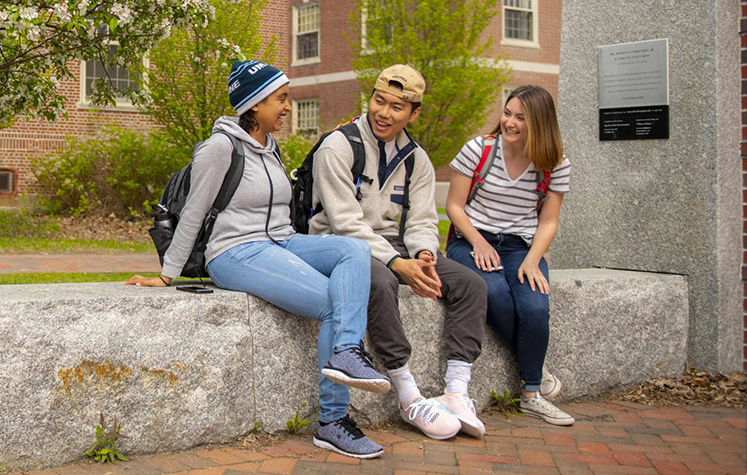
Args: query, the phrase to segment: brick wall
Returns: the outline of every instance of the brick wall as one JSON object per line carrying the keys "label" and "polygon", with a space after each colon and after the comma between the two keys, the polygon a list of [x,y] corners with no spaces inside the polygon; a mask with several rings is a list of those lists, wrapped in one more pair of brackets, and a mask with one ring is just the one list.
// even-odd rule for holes
{"label": "brick wall", "polygon": [[[304,78],[352,70],[353,55],[346,37],[358,39],[349,26],[349,19],[354,7],[353,0],[320,0],[320,61],[316,64],[288,68],[290,78]],[[511,60],[555,65],[559,63],[562,0],[542,0],[538,7],[538,47],[515,47],[501,44],[502,32],[502,18],[499,13],[485,33],[485,37],[492,36],[494,40],[493,53],[505,52]],[[327,130],[357,111],[357,101],[361,92],[356,80],[349,80],[313,85],[291,87],[292,99],[319,98],[321,115],[320,122],[322,130]],[[510,85],[536,84],[546,88],[557,99],[558,75],[519,71],[515,71]],[[483,130],[474,133],[486,133],[497,122],[502,105],[500,95],[493,112],[489,117]],[[437,180],[448,181],[451,168],[445,166],[437,170]],[[290,0],[290,6],[306,3],[302,0]],[[288,57],[292,56],[292,43],[288,48]],[[292,42],[292,25],[289,38]]]}
{"label": "brick wall", "polygon": [[[12,127],[0,130],[0,169],[10,169],[16,171],[17,183],[16,192],[12,194],[0,194],[0,206],[18,206],[24,193],[35,194],[37,190],[31,164],[32,160],[64,147],[66,136],[91,136],[103,126],[111,124],[145,132],[154,127],[147,115],[142,114],[131,108],[117,109],[103,108],[99,110],[79,106],[80,98],[80,80],[63,81],[59,89],[65,97],[65,106],[69,117],[54,123],[30,121],[17,121]],[[263,14],[262,33],[265,41],[275,34],[278,52],[276,64],[285,69],[289,63],[287,55],[290,40],[289,0],[270,0]],[[80,70],[80,63],[75,61],[70,63],[71,72],[79,78]]]}
{"label": "brick wall", "polygon": [[743,236],[742,243],[743,251],[742,274],[743,296],[743,344],[743,369],[747,372],[747,0],[741,0],[740,5],[741,12],[740,17],[741,53],[741,102],[742,112],[741,116],[742,124],[741,156],[743,173],[743,198],[742,202],[743,210]]}

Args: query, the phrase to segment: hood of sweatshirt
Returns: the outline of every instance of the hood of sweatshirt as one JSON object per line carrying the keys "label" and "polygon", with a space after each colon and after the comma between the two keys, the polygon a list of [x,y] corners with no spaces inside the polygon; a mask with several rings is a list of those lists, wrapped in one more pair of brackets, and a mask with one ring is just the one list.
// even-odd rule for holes
{"label": "hood of sweatshirt", "polygon": [[268,133],[265,147],[260,144],[243,129],[238,125],[239,117],[226,116],[222,116],[215,121],[212,131],[212,133],[223,132],[230,134],[241,141],[253,152],[259,155],[275,152],[278,146],[276,140]]}

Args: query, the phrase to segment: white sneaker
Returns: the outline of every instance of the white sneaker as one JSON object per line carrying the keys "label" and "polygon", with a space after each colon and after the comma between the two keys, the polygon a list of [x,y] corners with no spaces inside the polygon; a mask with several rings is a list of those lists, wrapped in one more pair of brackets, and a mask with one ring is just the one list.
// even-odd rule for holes
{"label": "white sneaker", "polygon": [[542,378],[540,388],[540,393],[543,398],[549,401],[552,401],[559,395],[562,385],[559,379],[547,371],[543,368]]}
{"label": "white sneaker", "polygon": [[539,393],[533,397],[528,399],[521,397],[520,405],[522,413],[526,415],[539,418],[552,425],[565,426],[571,425],[576,421],[573,417],[559,409],[550,402],[544,399]]}
{"label": "white sneaker", "polygon": [[447,393],[435,399],[452,412],[461,423],[461,430],[467,434],[480,439],[485,433],[485,425],[476,417],[476,410],[474,406],[474,400],[469,397],[466,392],[452,394]]}
{"label": "white sneaker", "polygon": [[450,438],[456,435],[461,429],[461,423],[458,418],[445,407],[434,399],[426,399],[421,396],[411,401],[407,408],[400,407],[400,414],[404,421],[420,429],[424,434],[433,439],[441,440]]}

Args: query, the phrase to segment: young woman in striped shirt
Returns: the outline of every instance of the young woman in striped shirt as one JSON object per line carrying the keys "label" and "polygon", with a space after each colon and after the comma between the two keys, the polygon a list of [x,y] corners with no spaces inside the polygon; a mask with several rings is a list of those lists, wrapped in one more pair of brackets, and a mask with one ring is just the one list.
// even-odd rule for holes
{"label": "young woman in striped shirt", "polygon": [[[509,345],[517,356],[522,383],[521,409],[525,414],[540,418],[553,425],[571,425],[575,420],[548,401],[559,394],[560,380],[543,370],[549,337],[549,280],[547,264],[543,256],[555,236],[564,193],[569,192],[570,162],[564,157],[553,99],[546,90],[538,86],[521,86],[510,94],[497,125],[491,133],[495,138],[495,157],[482,185],[468,202],[473,177],[482,155],[485,138],[477,137],[466,144],[449,165],[458,173],[452,173],[446,211],[456,230],[447,247],[447,256],[476,271],[488,285],[488,304],[487,321]],[[537,185],[548,178],[545,171],[550,172],[546,199],[541,200]]]}

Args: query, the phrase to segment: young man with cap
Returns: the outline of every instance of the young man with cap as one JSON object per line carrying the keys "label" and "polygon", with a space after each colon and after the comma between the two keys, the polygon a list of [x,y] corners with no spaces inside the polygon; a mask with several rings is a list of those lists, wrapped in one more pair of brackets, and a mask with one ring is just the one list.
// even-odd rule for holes
{"label": "young man with cap", "polygon": [[[484,330],[487,296],[485,282],[467,268],[439,254],[438,219],[434,198],[435,172],[426,152],[411,139],[404,127],[418,118],[425,85],[422,76],[410,66],[396,65],[384,70],[377,79],[366,114],[356,122],[364,144],[366,161],[359,193],[352,177],[353,151],[348,141],[341,133],[328,135],[314,156],[313,203],[322,203],[323,209],[310,220],[310,233],[349,236],[366,241],[372,248],[371,289],[368,310],[368,331],[398,393],[401,415],[405,421],[417,427],[430,437],[437,439],[451,438],[460,430],[477,437],[484,435],[485,428],[476,416],[474,404],[467,394],[472,362],[479,356]],[[445,395],[435,399],[427,399],[422,396],[409,369],[411,347],[403,329],[398,308],[398,287],[400,283],[409,285],[416,294],[425,298],[442,299],[446,305],[445,332],[447,363]],[[400,218],[403,210],[407,157],[414,157],[409,189],[410,207],[400,239]]]}

